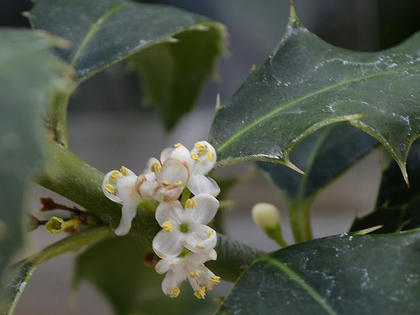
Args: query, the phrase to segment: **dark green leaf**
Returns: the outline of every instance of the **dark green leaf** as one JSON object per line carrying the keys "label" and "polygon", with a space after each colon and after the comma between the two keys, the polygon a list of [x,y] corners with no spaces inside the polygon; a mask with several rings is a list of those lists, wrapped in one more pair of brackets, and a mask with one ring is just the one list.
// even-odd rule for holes
{"label": "dark green leaf", "polygon": [[306,175],[304,176],[288,168],[276,163],[258,162],[258,166],[266,176],[270,180],[284,193],[290,203],[303,203],[312,198],[323,188],[362,158],[374,147],[379,143],[376,140],[358,129],[346,124],[336,124],[324,128],[314,134],[307,137],[292,151],[291,156],[297,166],[301,169],[305,171]]}
{"label": "dark green leaf", "polygon": [[76,259],[75,284],[83,280],[88,280],[109,300],[116,314],[193,314],[202,311],[210,311],[214,305],[207,299],[206,301],[198,300],[193,296],[191,289],[185,285],[178,299],[170,299],[162,293],[161,286],[162,276],[157,274],[152,267],[145,267],[143,257],[148,251],[147,246],[142,246],[139,242],[128,237],[119,237],[106,240],[93,246],[83,253]]}
{"label": "dark green leaf", "polygon": [[383,224],[383,228],[377,230],[377,233],[392,232],[416,228],[420,226],[420,142],[416,141],[411,150],[407,162],[407,170],[410,177],[410,187],[408,187],[401,177],[398,165],[394,162],[384,171],[376,205],[375,210],[371,213],[361,218],[357,218],[351,227],[351,231],[355,231]]}
{"label": "dark green leaf", "polygon": [[420,307],[420,230],[415,230],[399,234],[355,236],[344,235],[315,240],[289,247],[258,259],[244,274],[237,283],[218,313],[233,314],[376,314],[417,314]]}
{"label": "dark green leaf", "polygon": [[60,51],[59,55],[75,67],[81,82],[115,63],[130,57],[135,67],[141,73],[146,88],[146,99],[157,109],[168,129],[172,128],[179,118],[190,110],[205,79],[212,74],[216,57],[223,52],[223,42],[226,35],[223,26],[208,19],[173,7],[116,0],[91,1],[79,0],[39,0],[31,14],[31,21],[34,27],[47,30],[73,42],[73,48],[68,51]]}
{"label": "dark green leaf", "polygon": [[321,127],[340,121],[347,121],[373,136],[382,143],[395,159],[406,178],[405,161],[411,144],[420,132],[420,91],[418,87],[420,83],[420,33],[416,34],[400,45],[388,50],[372,53],[353,52],[330,45],[309,32],[298,20],[292,11],[290,21],[285,35],[278,47],[262,67],[251,73],[247,80],[229,102],[218,110],[210,134],[210,140],[218,150],[220,165],[247,160],[273,161],[282,163],[294,168],[289,155],[296,144]]}
{"label": "dark green leaf", "polygon": [[1,206],[0,215],[0,274],[12,255],[22,242],[22,209],[27,181],[35,169],[41,166],[42,160],[41,132],[42,120],[42,112],[48,103],[48,98],[53,91],[63,86],[65,74],[70,72],[50,51],[50,46],[63,45],[63,41],[39,32],[8,29],[2,29],[0,33],[0,171],[0,202]]}

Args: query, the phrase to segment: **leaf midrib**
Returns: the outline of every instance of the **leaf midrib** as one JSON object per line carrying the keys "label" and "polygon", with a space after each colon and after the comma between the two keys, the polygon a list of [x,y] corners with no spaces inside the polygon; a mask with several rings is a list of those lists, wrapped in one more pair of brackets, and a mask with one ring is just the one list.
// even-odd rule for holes
{"label": "leaf midrib", "polygon": [[99,31],[101,25],[105,22],[113,15],[123,8],[122,7],[127,3],[122,2],[114,5],[102,15],[94,22],[89,30],[84,37],[74,55],[71,61],[71,65],[75,65],[84,49],[90,41],[95,34]]}
{"label": "leaf midrib", "polygon": [[270,257],[265,257],[259,261],[266,262],[280,270],[287,275],[290,279],[296,283],[312,297],[314,301],[320,305],[328,314],[333,315],[337,314],[333,309],[326,301],[326,299],[321,296],[315,289],[305,282],[305,280],[303,279],[289,267],[277,260]]}
{"label": "leaf midrib", "polygon": [[269,112],[237,132],[227,139],[223,144],[219,146],[217,150],[220,154],[226,147],[237,140],[241,136],[261,123],[271,118],[278,113],[287,108],[298,103],[310,98],[318,95],[341,87],[352,83],[367,80],[372,78],[384,76],[405,71],[410,70],[420,69],[420,65],[416,65],[416,66],[400,68],[394,68],[393,70],[380,72],[364,76],[359,77],[349,80],[344,80],[332,85],[328,86],[316,91],[307,94],[303,96],[289,102]]}

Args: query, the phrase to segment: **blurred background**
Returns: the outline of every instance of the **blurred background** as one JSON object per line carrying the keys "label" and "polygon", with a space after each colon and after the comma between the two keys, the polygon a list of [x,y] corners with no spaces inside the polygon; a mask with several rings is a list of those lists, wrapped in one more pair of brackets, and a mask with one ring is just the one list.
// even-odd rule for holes
{"label": "blurred background", "polygon": [[[288,20],[288,0],[228,0],[194,1],[168,0],[164,1],[146,1],[174,5],[209,17],[226,24],[229,34],[229,57],[219,60],[218,80],[206,84],[193,112],[183,118],[171,135],[165,132],[155,112],[141,103],[142,93],[140,79],[123,64],[118,64],[82,84],[71,98],[69,109],[70,148],[89,163],[104,172],[124,164],[134,171],[141,171],[146,160],[151,156],[157,156],[164,147],[180,141],[189,147],[198,139],[205,138],[213,118],[216,95],[220,92],[222,104],[234,93],[247,76],[252,65],[258,65],[264,62],[281,38]],[[296,0],[296,12],[308,29],[330,43],[341,47],[363,51],[376,51],[395,45],[420,29],[420,8],[418,0]],[[375,200],[385,154],[380,150],[376,150],[319,194],[313,205],[312,214],[312,224],[315,238],[347,231],[354,217],[369,212],[372,208]],[[67,254],[44,264],[36,271],[17,308],[16,314],[112,314],[107,301],[87,283],[82,284],[79,291],[70,293],[73,254]],[[291,242],[292,238],[284,202],[280,192],[255,171],[253,164],[249,163],[223,169],[221,175],[246,174],[245,180],[234,188],[229,195],[229,199],[234,201],[234,206],[227,214],[226,230],[228,235],[249,245],[266,251],[278,249],[276,244],[267,238],[252,222],[250,212],[253,205],[259,201],[271,202],[278,206],[283,216],[283,230],[287,241]],[[29,0],[1,0],[0,5],[0,26],[29,27],[28,23],[21,13],[30,9],[32,5]],[[21,255],[25,256],[59,239],[40,229],[28,235],[26,248]],[[59,197],[33,184],[27,207],[28,211],[40,209],[39,196],[53,196],[58,201]],[[224,284],[217,294],[224,294],[229,288],[229,284]]]}

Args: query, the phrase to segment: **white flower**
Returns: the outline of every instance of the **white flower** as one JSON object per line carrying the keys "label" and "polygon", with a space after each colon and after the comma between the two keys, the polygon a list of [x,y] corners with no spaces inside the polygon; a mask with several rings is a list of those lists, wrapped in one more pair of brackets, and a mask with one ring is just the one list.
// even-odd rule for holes
{"label": "white flower", "polygon": [[162,274],[167,273],[162,283],[162,290],[167,295],[174,298],[178,296],[180,292],[180,285],[184,280],[188,279],[194,291],[195,296],[200,299],[204,299],[207,290],[213,290],[211,289],[220,282],[220,277],[217,276],[204,265],[205,262],[209,260],[216,260],[217,254],[214,249],[206,254],[202,254],[192,253],[188,251],[183,252],[179,257],[169,257],[161,260],[156,264],[155,269],[158,273]]}
{"label": "white flower", "polygon": [[205,224],[209,223],[214,217],[219,206],[218,200],[209,194],[200,194],[185,201],[185,207],[184,209],[179,201],[164,202],[160,203],[155,213],[156,219],[163,230],[158,233],[153,240],[153,248],[157,255],[162,258],[179,256],[185,247],[192,252],[199,253],[207,253],[215,247],[217,240],[216,232]]}
{"label": "white flower", "polygon": [[[166,148],[161,152],[160,163],[156,158],[149,159],[148,168],[139,176],[141,177],[139,189],[140,194],[146,199],[164,200],[164,201],[177,199],[185,186],[195,195],[206,193],[215,196],[219,194],[220,190],[219,186],[213,179],[206,176],[215,166],[217,157],[215,149],[206,141],[195,142],[194,148],[189,152],[183,145],[179,143],[172,148]],[[161,187],[163,182],[173,192],[169,196]],[[164,176],[159,174],[165,169]],[[176,182],[178,190],[174,190]],[[185,168],[187,171],[188,176],[185,173]],[[175,159],[178,163],[174,162]]]}
{"label": "white flower", "polygon": [[191,192],[195,195],[202,193],[207,193],[216,196],[220,193],[220,189],[217,183],[211,178],[206,176],[215,166],[217,157],[215,149],[212,145],[205,141],[195,142],[194,148],[191,150],[192,168],[192,172],[187,186]]}
{"label": "white flower", "polygon": [[171,153],[166,149],[161,153],[161,162],[155,158],[151,158],[148,162],[146,168],[138,178],[137,187],[138,193],[145,199],[161,201],[166,201],[177,200],[184,189],[190,177],[190,169],[189,165],[190,161],[189,152],[184,146],[178,146],[174,149],[171,148]]}
{"label": "white flower", "polygon": [[132,220],[137,215],[137,207],[142,199],[136,189],[137,175],[127,168],[123,166],[120,170],[114,170],[107,173],[104,178],[102,186],[103,191],[106,197],[117,203],[122,204],[122,214],[120,223],[114,233],[118,235],[124,235],[128,233],[131,227]]}

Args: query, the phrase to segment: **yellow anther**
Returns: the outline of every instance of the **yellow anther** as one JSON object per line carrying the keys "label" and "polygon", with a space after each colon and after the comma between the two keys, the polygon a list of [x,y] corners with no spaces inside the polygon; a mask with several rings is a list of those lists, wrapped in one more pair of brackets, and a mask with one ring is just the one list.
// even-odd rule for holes
{"label": "yellow anther", "polygon": [[164,186],[169,186],[170,184],[170,182],[166,180],[163,180],[162,183]]}
{"label": "yellow anther", "polygon": [[199,162],[200,162],[200,158],[197,153],[193,152],[191,152],[191,158],[196,161]]}
{"label": "yellow anther", "polygon": [[218,284],[220,283],[220,279],[222,279],[218,276],[214,275],[215,276],[212,276],[209,278],[211,283],[214,284]]}
{"label": "yellow anther", "polygon": [[160,172],[162,168],[161,164],[157,162],[155,163],[151,166],[151,170],[156,173]]}
{"label": "yellow anther", "polygon": [[183,185],[183,182],[181,181],[179,181],[174,184],[175,187],[179,187]]}
{"label": "yellow anther", "polygon": [[200,154],[204,153],[207,149],[207,147],[199,142],[196,142],[194,146],[194,147]]}
{"label": "yellow anther", "polygon": [[170,233],[174,232],[173,231],[173,226],[171,222],[170,221],[166,221],[162,224],[162,228],[165,232]]}
{"label": "yellow anther", "polygon": [[170,291],[169,297],[173,298],[177,298],[178,297],[180,293],[180,289],[178,287],[174,287],[173,289],[172,287],[171,293]]}
{"label": "yellow anther", "polygon": [[206,295],[206,287],[202,286],[199,290],[195,291],[194,294],[198,299],[204,299]]}
{"label": "yellow anther", "polygon": [[196,279],[199,277],[200,277],[201,273],[201,271],[197,269],[197,270],[194,271],[189,274],[191,278]]}
{"label": "yellow anther", "polygon": [[111,173],[111,179],[114,181],[116,181],[120,178],[121,174],[119,171],[115,170]]}
{"label": "yellow anther", "polygon": [[197,205],[197,203],[195,199],[187,199],[185,203],[185,208],[192,209],[190,208],[195,208]]}
{"label": "yellow anther", "polygon": [[209,238],[213,235],[214,231],[213,230],[209,230],[207,233],[207,237]]}
{"label": "yellow anther", "polygon": [[176,148],[180,148],[178,147],[184,146],[180,143],[177,143],[173,146]]}
{"label": "yellow anther", "polygon": [[120,169],[121,173],[125,176],[128,176],[129,174],[129,169],[123,166],[122,165]]}
{"label": "yellow anther", "polygon": [[203,246],[201,242],[197,242],[195,245],[196,248],[201,249],[203,248]]}
{"label": "yellow anther", "polygon": [[110,184],[106,184],[105,186],[105,190],[111,194],[116,194],[117,190],[117,188]]}
{"label": "yellow anther", "polygon": [[213,161],[214,157],[213,153],[210,151],[208,151],[206,155],[206,156],[209,161]]}

